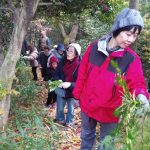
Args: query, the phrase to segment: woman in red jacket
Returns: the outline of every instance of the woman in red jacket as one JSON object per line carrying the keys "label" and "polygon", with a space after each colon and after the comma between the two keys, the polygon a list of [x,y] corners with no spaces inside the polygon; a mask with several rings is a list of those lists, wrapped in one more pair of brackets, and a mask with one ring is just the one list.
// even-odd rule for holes
{"label": "woman in red jacket", "polygon": [[[140,14],[137,10],[126,8],[120,12],[117,16],[115,21],[112,27],[112,34],[103,37],[97,41],[89,45],[84,55],[80,65],[77,79],[75,87],[73,92],[74,98],[79,100],[81,109],[82,111],[81,115],[82,121],[82,125],[81,140],[82,138],[81,146],[81,150],[91,150],[95,141],[95,132],[97,123],[100,123],[101,126],[100,131],[100,142],[103,141],[106,136],[110,134],[118,124],[119,118],[114,116],[114,110],[122,104],[122,99],[123,95],[120,88],[115,82],[116,72],[110,62],[113,58],[116,61],[126,81],[129,91],[137,97],[142,103],[143,108],[148,108],[149,104],[147,100],[148,99],[148,95],[143,74],[141,62],[139,57],[129,46],[134,43],[141,31],[144,25],[143,20]],[[98,150],[101,149],[99,145]]]}

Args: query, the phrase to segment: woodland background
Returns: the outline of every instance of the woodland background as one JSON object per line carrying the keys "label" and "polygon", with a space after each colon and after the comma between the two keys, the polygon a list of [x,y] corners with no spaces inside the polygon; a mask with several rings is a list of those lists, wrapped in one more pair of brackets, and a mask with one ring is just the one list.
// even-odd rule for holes
{"label": "woodland background", "polygon": [[[145,25],[144,29],[136,43],[133,47],[142,59],[144,73],[146,78],[147,86],[150,86],[150,42],[150,1],[148,0],[100,0],[52,0],[1,0],[0,3],[0,129],[1,127],[0,149],[55,149],[69,149],[72,144],[75,149],[79,149],[80,139],[79,135],[80,131],[80,118],[76,118],[76,124],[75,128],[69,129],[65,129],[54,124],[52,118],[55,114],[54,110],[45,110],[43,106],[43,102],[46,98],[46,92],[45,85],[41,83],[37,84],[30,79],[32,78],[30,68],[20,57],[23,40],[25,39],[29,42],[37,46],[37,41],[39,37],[41,29],[46,29],[49,36],[52,42],[52,46],[58,43],[63,43],[66,45],[70,42],[74,41],[79,43],[82,47],[82,55],[89,43],[99,38],[104,34],[109,32],[115,16],[122,8],[128,7],[140,10],[144,19]],[[136,149],[150,149],[150,139],[148,135],[150,128],[146,127],[144,143],[135,145]],[[80,112],[79,108],[76,111],[77,115]]]}

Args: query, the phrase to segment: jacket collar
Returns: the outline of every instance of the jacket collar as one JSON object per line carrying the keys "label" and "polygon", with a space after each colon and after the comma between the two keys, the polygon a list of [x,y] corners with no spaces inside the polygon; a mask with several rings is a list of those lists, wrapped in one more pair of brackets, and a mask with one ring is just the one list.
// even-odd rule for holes
{"label": "jacket collar", "polygon": [[[98,40],[98,51],[100,51],[106,55],[107,56],[109,56],[109,54],[106,50],[108,41],[109,41],[112,36],[109,34],[108,34],[104,36]],[[115,51],[110,54],[111,57],[123,57],[125,50],[126,49],[120,48],[119,49]]]}

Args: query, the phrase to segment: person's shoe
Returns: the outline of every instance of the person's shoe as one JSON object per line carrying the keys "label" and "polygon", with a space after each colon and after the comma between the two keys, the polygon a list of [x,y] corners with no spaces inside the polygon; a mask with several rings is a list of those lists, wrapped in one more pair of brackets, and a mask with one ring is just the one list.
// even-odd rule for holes
{"label": "person's shoe", "polygon": [[66,126],[66,123],[63,121],[57,121],[57,123],[63,126]]}
{"label": "person's shoe", "polygon": [[56,123],[57,121],[57,119],[53,119],[53,122]]}
{"label": "person's shoe", "polygon": [[31,79],[34,81],[35,81],[39,80],[36,78]]}
{"label": "person's shoe", "polygon": [[80,105],[78,101],[76,100],[75,99],[74,107],[75,109],[79,107],[80,107]]}
{"label": "person's shoe", "polygon": [[66,127],[73,127],[74,125],[74,123],[72,122],[68,123],[66,123]]}
{"label": "person's shoe", "polygon": [[64,126],[66,125],[66,122],[64,121],[59,121],[56,119],[52,120],[56,123],[61,125]]}
{"label": "person's shoe", "polygon": [[53,107],[51,108],[56,108],[56,104],[54,103],[50,105]]}
{"label": "person's shoe", "polygon": [[48,108],[52,107],[51,106],[50,104],[45,103],[45,107]]}

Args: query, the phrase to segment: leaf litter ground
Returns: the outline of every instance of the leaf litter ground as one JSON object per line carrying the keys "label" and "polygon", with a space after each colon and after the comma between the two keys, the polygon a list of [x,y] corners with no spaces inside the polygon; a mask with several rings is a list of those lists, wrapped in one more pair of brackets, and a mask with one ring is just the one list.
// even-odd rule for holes
{"label": "leaf litter ground", "polygon": [[[60,132],[61,138],[61,140],[59,142],[60,146],[60,150],[78,150],[80,147],[81,139],[80,141],[81,125],[80,113],[80,109],[78,106],[75,110],[75,114],[74,123],[73,125],[68,127],[69,126],[63,126],[59,124],[55,123],[55,124],[58,128]],[[54,119],[55,119],[56,109],[56,105],[53,107],[49,108],[45,108],[44,104],[46,103],[47,93],[48,92],[46,88],[42,88],[42,90],[38,93],[37,98],[38,100],[40,105],[43,105],[43,109],[46,113],[46,116],[51,118]],[[65,109],[65,115],[67,112],[66,107]]]}

